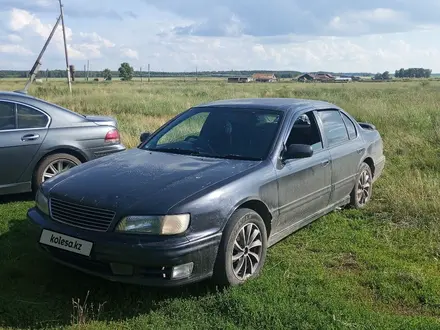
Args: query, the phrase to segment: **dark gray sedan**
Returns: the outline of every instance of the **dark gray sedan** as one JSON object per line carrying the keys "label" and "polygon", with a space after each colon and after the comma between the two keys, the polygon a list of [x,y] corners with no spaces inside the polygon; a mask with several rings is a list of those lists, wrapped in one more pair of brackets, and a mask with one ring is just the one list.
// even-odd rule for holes
{"label": "dark gray sedan", "polygon": [[37,189],[41,183],[50,178],[79,164],[116,152],[125,150],[125,146],[121,143],[116,120],[110,117],[94,116],[84,116],[43,100],[24,94],[16,92],[0,92],[0,195],[27,192]]}
{"label": "dark gray sedan", "polygon": [[138,148],[84,164],[45,182],[37,194],[35,207],[28,210],[28,217],[35,226],[40,246],[58,262],[88,273],[116,281],[153,285],[181,285],[212,277],[220,284],[235,285],[257,276],[264,265],[267,248],[318,218],[342,206],[362,208],[371,200],[373,183],[381,175],[385,162],[381,136],[372,124],[359,123],[349,114],[333,104],[319,101],[292,99],[240,99],[214,102],[194,107],[180,114],[151,135],[143,134]]}

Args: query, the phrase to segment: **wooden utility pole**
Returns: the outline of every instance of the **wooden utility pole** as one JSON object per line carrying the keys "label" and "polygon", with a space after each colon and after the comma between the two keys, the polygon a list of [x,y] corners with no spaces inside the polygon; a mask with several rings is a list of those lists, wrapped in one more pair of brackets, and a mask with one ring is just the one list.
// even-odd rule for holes
{"label": "wooden utility pole", "polygon": [[54,34],[58,26],[61,19],[61,14],[58,18],[56,23],[51,32],[34,64],[28,76],[28,73],[27,76],[29,79],[24,88],[24,90],[26,93],[28,89],[35,79],[38,73],[39,69],[41,65],[41,59]]}
{"label": "wooden utility pole", "polygon": [[66,37],[64,20],[63,7],[61,0],[59,0],[62,26],[65,53],[66,67],[68,84],[70,93],[72,93],[72,90],[70,72],[68,56],[67,42]]}
{"label": "wooden utility pole", "polygon": [[150,64],[148,64],[148,82],[150,82]]}
{"label": "wooden utility pole", "polygon": [[143,81],[143,76],[142,71],[142,67],[140,67],[140,72],[141,84]]}

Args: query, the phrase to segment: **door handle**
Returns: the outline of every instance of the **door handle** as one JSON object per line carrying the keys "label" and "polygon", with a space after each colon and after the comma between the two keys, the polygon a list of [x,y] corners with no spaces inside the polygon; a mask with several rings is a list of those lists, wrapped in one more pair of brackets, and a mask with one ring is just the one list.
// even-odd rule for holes
{"label": "door handle", "polygon": [[329,165],[330,161],[328,160],[324,161],[321,163],[322,168],[323,167],[325,167]]}
{"label": "door handle", "polygon": [[32,141],[38,139],[40,136],[37,134],[30,134],[22,136],[21,140],[24,141]]}
{"label": "door handle", "polygon": [[365,150],[365,148],[359,148],[361,149],[357,149],[357,153],[360,154],[362,154]]}

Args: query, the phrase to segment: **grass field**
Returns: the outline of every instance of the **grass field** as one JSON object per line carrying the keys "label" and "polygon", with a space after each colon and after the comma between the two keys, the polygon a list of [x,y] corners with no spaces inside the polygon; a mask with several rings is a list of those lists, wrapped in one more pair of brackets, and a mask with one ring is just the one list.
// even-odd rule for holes
{"label": "grass field", "polygon": [[[242,286],[218,293],[208,282],[177,289],[152,289],[106,282],[57,265],[37,252],[34,241],[30,240],[25,215],[32,202],[28,196],[0,198],[0,328],[53,328],[60,327],[96,329],[420,329],[440,329],[440,82],[321,84],[278,83],[272,84],[229,84],[211,79],[183,83],[176,80],[154,80],[150,82],[75,84],[73,96],[66,95],[66,85],[60,81],[32,87],[30,93],[82,113],[112,115],[118,119],[124,142],[128,147],[136,147],[140,132],[153,130],[171,117],[193,105],[210,100],[241,97],[296,97],[328,100],[344,108],[359,120],[374,123],[383,136],[387,161],[385,172],[375,186],[371,204],[363,211],[343,210],[324,217],[271,248],[261,277]],[[15,90],[24,87],[24,81],[0,80],[0,90]],[[77,300],[82,305],[89,291],[87,305],[78,309]]]}

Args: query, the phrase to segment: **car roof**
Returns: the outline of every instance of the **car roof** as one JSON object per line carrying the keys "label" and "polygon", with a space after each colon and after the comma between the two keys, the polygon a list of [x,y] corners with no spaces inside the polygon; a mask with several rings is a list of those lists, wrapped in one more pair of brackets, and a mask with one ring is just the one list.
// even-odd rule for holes
{"label": "car roof", "polygon": [[325,101],[309,99],[291,98],[242,98],[240,99],[235,99],[219,100],[194,106],[197,108],[201,108],[205,107],[216,108],[228,108],[232,107],[236,108],[259,109],[276,110],[286,112],[297,112],[305,110],[326,109],[331,108],[336,109],[340,109],[339,107],[331,103]]}
{"label": "car roof", "polygon": [[11,97],[15,99],[17,98],[28,99],[37,99],[33,96],[28,94],[24,91],[0,91],[0,97]]}
{"label": "car roof", "polygon": [[[84,116],[80,114],[54,103],[39,98],[26,93],[25,91],[0,91],[0,100],[5,100],[15,102],[21,102],[37,108],[46,112],[52,117],[54,123],[55,117],[58,120],[63,117],[65,121],[70,122],[80,119],[83,120]],[[63,114],[63,116],[59,115]]]}

